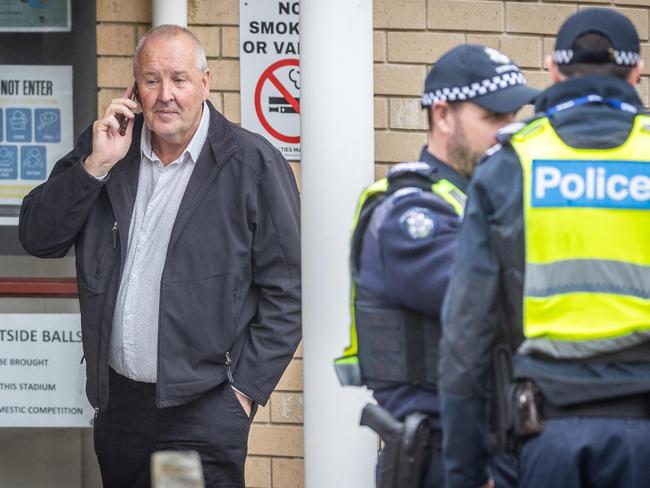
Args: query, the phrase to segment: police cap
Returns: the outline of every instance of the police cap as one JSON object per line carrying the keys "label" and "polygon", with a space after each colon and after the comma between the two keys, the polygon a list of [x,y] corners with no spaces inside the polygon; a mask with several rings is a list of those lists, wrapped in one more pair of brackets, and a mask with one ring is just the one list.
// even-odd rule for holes
{"label": "police cap", "polygon": [[505,55],[495,49],[481,45],[464,44],[451,49],[436,62],[426,78],[422,102],[422,107],[430,107],[435,101],[455,102],[470,101],[494,113],[508,113],[517,111],[524,105],[532,102],[539,92],[527,86],[524,76],[518,67]]}
{"label": "police cap", "polygon": [[[554,59],[557,64],[565,65],[575,63],[612,63],[623,66],[635,66],[640,60],[640,46],[638,34],[632,22],[625,16],[614,10],[602,8],[587,8],[569,17],[560,28],[557,36],[554,53]],[[603,51],[576,48],[576,40],[582,36],[590,33],[597,33],[606,37],[610,41],[612,48]]]}

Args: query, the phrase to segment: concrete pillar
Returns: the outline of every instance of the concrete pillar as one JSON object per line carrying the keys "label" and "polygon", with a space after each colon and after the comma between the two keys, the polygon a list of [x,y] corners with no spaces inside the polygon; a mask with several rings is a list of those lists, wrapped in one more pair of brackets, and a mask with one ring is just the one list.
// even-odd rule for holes
{"label": "concrete pillar", "polygon": [[301,95],[302,271],[303,283],[305,486],[315,488],[374,486],[374,465],[376,461],[377,439],[367,428],[360,428],[358,423],[362,406],[371,398],[367,390],[340,386],[333,369],[333,361],[348,343],[349,305],[349,287],[348,264],[350,232],[356,201],[363,187],[372,182],[374,159],[373,97],[373,31],[372,0],[300,0]]}
{"label": "concrete pillar", "polygon": [[187,27],[187,0],[153,0],[153,27],[165,24],[174,24]]}

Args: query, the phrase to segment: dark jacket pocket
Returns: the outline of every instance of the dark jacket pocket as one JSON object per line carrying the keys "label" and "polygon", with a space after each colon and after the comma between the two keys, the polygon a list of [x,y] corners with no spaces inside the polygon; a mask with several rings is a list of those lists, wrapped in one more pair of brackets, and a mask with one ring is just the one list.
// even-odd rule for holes
{"label": "dark jacket pocket", "polygon": [[81,264],[79,258],[77,258],[77,274],[79,285],[84,287],[88,292],[93,293],[100,294],[104,292],[110,276],[110,272],[117,259],[118,253],[116,249],[107,249],[101,257],[96,260],[94,264],[89,266],[90,269],[85,269],[86,267]]}
{"label": "dark jacket pocket", "polygon": [[[243,419],[249,422],[252,420],[251,416],[245,411],[234,390],[231,384],[225,382],[224,386],[227,390],[226,394],[230,399],[237,414]],[[251,415],[252,413],[252,404],[251,406]]]}
{"label": "dark jacket pocket", "polygon": [[235,339],[233,320],[235,313],[235,302],[232,297],[235,286],[235,273],[225,272],[211,277],[192,281],[164,282],[161,289],[161,302],[159,358],[160,377],[173,389],[174,384],[200,382],[219,376],[224,372],[225,355],[231,348]]}

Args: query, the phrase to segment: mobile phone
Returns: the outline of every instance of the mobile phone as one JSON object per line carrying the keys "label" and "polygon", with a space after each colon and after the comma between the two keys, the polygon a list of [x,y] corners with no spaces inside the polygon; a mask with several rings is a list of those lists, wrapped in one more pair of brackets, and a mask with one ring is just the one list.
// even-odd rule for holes
{"label": "mobile phone", "polygon": [[[128,126],[129,121],[128,117],[121,114],[116,114],[116,117],[119,123],[119,133],[122,137],[126,134],[126,130]],[[133,82],[132,91],[130,96],[130,100],[137,101],[138,95],[137,82]]]}

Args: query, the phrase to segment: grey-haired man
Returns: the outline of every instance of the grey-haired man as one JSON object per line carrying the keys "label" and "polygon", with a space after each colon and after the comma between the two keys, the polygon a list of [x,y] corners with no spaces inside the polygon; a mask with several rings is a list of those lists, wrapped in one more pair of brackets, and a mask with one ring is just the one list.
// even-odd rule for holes
{"label": "grey-haired man", "polygon": [[[201,455],[207,487],[243,487],[248,432],[257,404],[265,404],[300,340],[300,279],[299,196],[288,162],[267,141],[224,119],[207,100],[211,76],[201,44],[189,30],[176,26],[161,26],[146,34],[136,49],[134,69],[142,115],[135,115],[132,89],[111,102],[103,116],[81,136],[74,150],[57,163],[49,179],[26,197],[21,211],[20,237],[24,247],[38,257],[61,257],[74,245],[75,249],[89,402],[95,407],[95,446],[105,488],[149,487],[149,457],[155,449],[194,449]],[[120,133],[121,118],[129,120],[124,135]]]}

